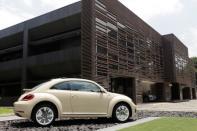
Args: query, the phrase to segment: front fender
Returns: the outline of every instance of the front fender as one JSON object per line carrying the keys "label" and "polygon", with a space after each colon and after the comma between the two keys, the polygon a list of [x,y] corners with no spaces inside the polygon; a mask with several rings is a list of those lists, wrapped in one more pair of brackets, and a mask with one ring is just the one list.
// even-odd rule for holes
{"label": "front fender", "polygon": [[123,102],[127,103],[129,106],[130,104],[130,106],[132,110],[133,106],[135,106],[131,100],[132,99],[130,99],[126,97],[121,96],[117,96],[113,98],[112,99],[109,103],[108,112],[108,117],[112,117],[113,111],[114,108],[116,104]]}

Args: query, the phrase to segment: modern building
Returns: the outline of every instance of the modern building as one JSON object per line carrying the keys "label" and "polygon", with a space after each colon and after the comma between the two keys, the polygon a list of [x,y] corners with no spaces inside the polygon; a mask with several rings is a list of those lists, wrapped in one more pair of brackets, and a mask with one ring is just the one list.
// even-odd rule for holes
{"label": "modern building", "polygon": [[12,103],[21,93],[23,88],[30,88],[42,82],[53,78],[68,77],[75,77],[89,79],[96,81],[110,91],[124,94],[130,97],[137,103],[143,102],[143,96],[148,93],[156,95],[158,101],[164,101],[188,99],[196,98],[196,91],[193,77],[193,73],[189,68],[188,48],[172,34],[163,36],[156,31],[122,4],[117,0],[83,0],[78,2],[35,18],[0,31],[0,97],[1,95],[0,105]]}
{"label": "modern building", "polygon": [[166,77],[166,81],[170,82],[171,86],[171,91],[169,91],[171,95],[167,95],[171,100],[184,99],[196,99],[196,89],[195,76],[195,72],[193,68],[194,66],[191,60],[189,59],[188,54],[188,50],[187,48],[175,35],[171,34],[169,35],[164,35],[162,39],[163,39],[164,55],[164,61],[166,68],[164,68],[164,73]]}
{"label": "modern building", "polygon": [[195,74],[195,81],[197,86],[197,57],[192,57],[194,58],[191,58],[193,62],[194,66]]}

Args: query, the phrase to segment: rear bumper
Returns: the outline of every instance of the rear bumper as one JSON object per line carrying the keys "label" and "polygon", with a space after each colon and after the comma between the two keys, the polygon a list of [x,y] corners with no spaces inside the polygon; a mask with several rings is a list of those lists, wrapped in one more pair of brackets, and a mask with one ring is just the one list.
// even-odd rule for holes
{"label": "rear bumper", "polygon": [[14,105],[14,112],[16,116],[17,114],[17,116],[29,119],[31,119],[31,113],[33,108],[31,103],[26,101],[17,101],[19,102],[15,102]]}

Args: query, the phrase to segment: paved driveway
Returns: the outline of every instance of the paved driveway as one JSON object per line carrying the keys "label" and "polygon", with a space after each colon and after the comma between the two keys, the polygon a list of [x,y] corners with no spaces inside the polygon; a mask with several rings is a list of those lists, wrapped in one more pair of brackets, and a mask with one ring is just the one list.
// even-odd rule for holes
{"label": "paved driveway", "polygon": [[138,103],[137,108],[138,110],[142,110],[155,111],[175,111],[190,112],[197,112],[197,100],[189,100],[191,101],[179,102],[174,103],[172,102],[153,103],[139,104]]}
{"label": "paved driveway", "polygon": [[13,115],[14,116],[3,116],[5,117],[1,116],[0,117],[0,122],[5,121],[18,120],[23,120],[25,118],[21,118]]}

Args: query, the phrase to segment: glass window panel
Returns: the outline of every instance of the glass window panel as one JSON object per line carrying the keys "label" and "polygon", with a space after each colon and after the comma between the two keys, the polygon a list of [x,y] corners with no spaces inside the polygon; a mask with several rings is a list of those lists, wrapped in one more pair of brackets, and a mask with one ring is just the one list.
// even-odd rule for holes
{"label": "glass window panel", "polygon": [[82,82],[78,81],[80,82],[77,81],[75,82],[70,83],[71,90],[75,91],[79,91],[92,92],[100,92],[100,88],[96,85],[92,83],[86,82]]}
{"label": "glass window panel", "polygon": [[108,35],[113,38],[116,39],[117,39],[117,32],[113,30],[108,30]]}
{"label": "glass window panel", "polygon": [[102,47],[97,45],[97,53],[100,53],[106,55],[107,53],[107,48]]}
{"label": "glass window panel", "polygon": [[69,82],[61,82],[63,83],[59,83],[53,86],[51,89],[62,90],[70,90]]}

